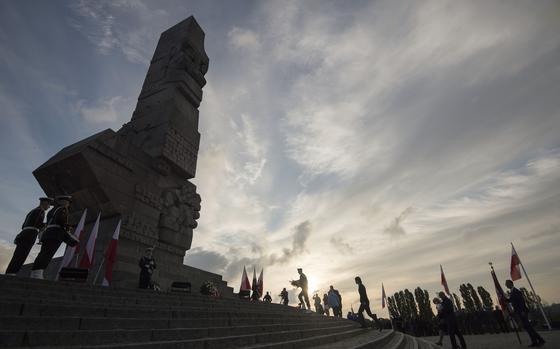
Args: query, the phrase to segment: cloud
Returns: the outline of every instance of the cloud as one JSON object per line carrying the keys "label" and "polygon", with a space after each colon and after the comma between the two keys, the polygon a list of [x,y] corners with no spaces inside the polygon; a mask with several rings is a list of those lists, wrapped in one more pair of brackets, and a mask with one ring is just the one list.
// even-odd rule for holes
{"label": "cloud", "polygon": [[120,52],[130,62],[144,64],[148,63],[153,53],[153,43],[162,29],[159,24],[170,15],[165,11],[160,9],[151,9],[142,1],[129,1],[125,0],[115,1],[100,1],[92,2],[81,0],[72,3],[71,7],[78,17],[70,20],[71,24],[78,30],[93,44],[97,47],[99,54],[108,55],[115,51]]}
{"label": "cloud", "polygon": [[12,244],[8,244],[8,243],[1,239],[0,240],[0,270],[5,271],[11,259],[13,252],[14,248]]}
{"label": "cloud", "polygon": [[558,225],[551,225],[548,227],[542,230],[529,235],[525,237],[522,238],[525,240],[529,240],[545,238],[552,237],[560,235],[560,225],[556,224]]}
{"label": "cloud", "polygon": [[228,42],[236,49],[257,49],[260,45],[258,34],[251,30],[234,27],[229,31],[227,35],[230,41]]}
{"label": "cloud", "polygon": [[400,237],[406,235],[406,232],[402,226],[402,224],[407,217],[409,215],[415,210],[411,207],[407,207],[398,217],[395,217],[393,221],[384,229],[384,233],[389,235],[393,237]]}
{"label": "cloud", "polygon": [[94,105],[87,105],[84,100],[79,101],[76,107],[77,111],[84,119],[87,123],[106,125],[118,125],[117,128],[130,119],[135,103],[135,99],[130,97],[115,96],[113,97],[98,100]]}
{"label": "cloud", "polygon": [[345,254],[352,254],[354,251],[353,247],[347,242],[345,242],[343,238],[333,236],[329,241],[333,247],[335,247],[340,253]]}
{"label": "cloud", "polygon": [[218,253],[213,251],[209,251],[199,247],[195,247],[188,252],[186,256],[185,261],[188,265],[217,273],[223,273],[224,268],[229,264],[228,259],[224,256]]}

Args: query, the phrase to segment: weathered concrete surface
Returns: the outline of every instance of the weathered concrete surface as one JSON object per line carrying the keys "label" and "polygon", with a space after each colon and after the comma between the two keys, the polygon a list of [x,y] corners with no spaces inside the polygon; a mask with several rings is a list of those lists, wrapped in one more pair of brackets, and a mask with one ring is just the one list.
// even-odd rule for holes
{"label": "weathered concrete surface", "polygon": [[154,254],[158,267],[154,276],[165,289],[173,280],[189,280],[196,288],[205,278],[217,282],[223,293],[232,293],[219,276],[183,266],[184,253],[190,249],[201,206],[201,198],[196,192],[196,186],[187,180],[195,176],[200,136],[198,129],[199,107],[209,61],[204,49],[204,32],[192,16],[165,31],[160,37],[131,120],[118,131],[107,129],[63,149],[34,171],[34,175],[47,195],[69,194],[73,196],[72,211],[76,222],[84,208],[88,209],[86,232],[90,231],[97,214],[101,211],[101,222],[96,251],[97,258],[93,270],[97,270],[105,249],[119,219],[123,219],[113,281],[116,287],[136,287],[139,272],[138,261],[147,247],[155,247]]}
{"label": "weathered concrete surface", "polygon": [[[466,344],[469,349],[503,349],[526,348],[530,343],[529,335],[521,331],[520,336],[522,344],[519,343],[514,333],[502,334],[473,335],[465,336]],[[556,330],[557,331],[539,331],[540,335],[548,342],[541,348],[555,349],[560,348],[560,331]],[[449,337],[445,337],[443,342],[444,344],[443,348],[447,349],[451,347]],[[438,340],[438,337],[424,337],[424,339],[433,343]]]}

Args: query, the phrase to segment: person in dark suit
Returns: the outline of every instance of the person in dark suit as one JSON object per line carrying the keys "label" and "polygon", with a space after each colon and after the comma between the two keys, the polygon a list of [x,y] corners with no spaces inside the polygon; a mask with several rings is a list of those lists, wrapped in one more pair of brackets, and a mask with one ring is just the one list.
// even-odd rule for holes
{"label": "person in dark suit", "polygon": [[458,328],[457,321],[455,314],[454,307],[452,301],[448,298],[444,292],[439,292],[439,297],[442,301],[441,317],[445,322],[447,326],[447,332],[450,338],[451,343],[453,349],[458,349],[457,343],[455,337],[458,336],[462,349],[467,349],[466,343],[461,333]]}
{"label": "person in dark suit", "polygon": [[16,275],[21,268],[28,256],[36,240],[39,233],[44,226],[44,220],[46,209],[47,211],[54,201],[52,198],[44,197],[39,198],[39,206],[30,211],[25,218],[20,232],[16,237],[14,241],[16,248],[9,264],[5,272],[6,275]]}
{"label": "person in dark suit", "polygon": [[364,311],[374,320],[380,331],[382,331],[382,327],[376,315],[371,312],[368,298],[365,286],[364,286],[360,277],[355,277],[355,282],[358,286],[358,290],[360,297],[360,307],[358,311],[359,322],[360,322],[363,328],[367,328],[363,314]]}
{"label": "person in dark suit", "polygon": [[507,300],[513,307],[514,311],[514,315],[518,317],[521,322],[523,327],[526,331],[530,337],[532,343],[528,347],[539,347],[545,344],[544,340],[536,331],[531,324],[528,318],[528,309],[523,295],[519,289],[515,288],[512,280],[506,280],[505,286],[510,290],[510,296]]}

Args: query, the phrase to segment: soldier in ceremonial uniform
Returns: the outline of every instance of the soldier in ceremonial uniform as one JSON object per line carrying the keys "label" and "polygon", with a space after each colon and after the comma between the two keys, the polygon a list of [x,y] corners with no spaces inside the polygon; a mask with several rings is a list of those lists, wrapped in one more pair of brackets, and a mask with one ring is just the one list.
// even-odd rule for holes
{"label": "soldier in ceremonial uniform", "polygon": [[68,231],[70,227],[68,220],[69,211],[68,210],[71,200],[71,196],[56,196],[56,205],[47,215],[47,225],[45,230],[41,237],[41,249],[33,264],[31,275],[32,278],[43,279],[43,273],[52,259],[54,255],[62,243],[63,242],[71,246],[77,245],[79,241]]}
{"label": "soldier in ceremonial uniform", "polygon": [[39,206],[30,211],[27,215],[22,225],[21,232],[16,237],[14,241],[16,248],[12,258],[5,272],[6,275],[16,275],[27,258],[32,247],[33,246],[40,231],[44,226],[44,221],[45,213],[54,201],[52,198],[43,197],[39,199]]}
{"label": "soldier in ceremonial uniform", "polygon": [[302,271],[302,268],[298,268],[297,270],[300,276],[299,280],[292,280],[291,283],[294,286],[299,287],[303,290],[298,294],[298,298],[301,303],[303,309],[305,309],[305,305],[307,305],[307,309],[310,310],[310,303],[308,295],[308,280],[306,276]]}
{"label": "soldier in ceremonial uniform", "polygon": [[139,267],[141,268],[139,280],[139,288],[144,289],[152,288],[152,275],[155,268],[156,270],[156,265],[155,261],[153,257],[153,248],[147,248],[145,251],[145,255],[140,259],[139,263]]}

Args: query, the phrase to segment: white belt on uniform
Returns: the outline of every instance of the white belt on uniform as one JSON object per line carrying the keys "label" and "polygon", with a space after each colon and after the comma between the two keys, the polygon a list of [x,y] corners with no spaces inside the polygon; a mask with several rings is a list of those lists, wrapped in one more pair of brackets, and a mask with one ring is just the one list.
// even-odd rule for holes
{"label": "white belt on uniform", "polygon": [[21,229],[23,230],[33,230],[38,232],[39,230],[39,229],[33,226],[26,226]]}
{"label": "white belt on uniform", "polygon": [[51,228],[61,228],[61,226],[59,225],[47,225],[46,229]]}

